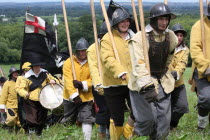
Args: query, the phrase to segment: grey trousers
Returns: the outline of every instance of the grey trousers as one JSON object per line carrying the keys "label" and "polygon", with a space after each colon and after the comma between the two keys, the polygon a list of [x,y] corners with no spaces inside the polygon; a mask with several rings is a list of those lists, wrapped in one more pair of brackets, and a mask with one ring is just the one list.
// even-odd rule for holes
{"label": "grey trousers", "polygon": [[193,75],[193,79],[194,78],[196,84],[198,95],[198,111],[200,116],[207,116],[210,111],[210,83],[207,79],[207,78],[198,79],[198,72],[196,68]]}
{"label": "grey trousers", "polygon": [[179,122],[179,121],[184,114],[185,113],[189,112],[188,105],[188,103],[187,98],[185,85],[183,84],[184,85],[180,85],[180,86],[175,88],[173,92],[171,94],[171,112],[172,110],[171,121],[170,126],[173,128],[177,127]]}
{"label": "grey trousers", "polygon": [[155,102],[149,103],[145,99],[144,95],[137,93],[139,92],[134,91],[130,91],[130,95],[131,105],[135,119],[134,130],[137,135],[144,136],[150,136],[150,139],[155,140],[165,138],[169,133],[170,124],[171,116],[171,103],[170,98],[171,100],[171,95],[164,92],[162,86],[159,85],[159,93],[158,97],[159,101]]}

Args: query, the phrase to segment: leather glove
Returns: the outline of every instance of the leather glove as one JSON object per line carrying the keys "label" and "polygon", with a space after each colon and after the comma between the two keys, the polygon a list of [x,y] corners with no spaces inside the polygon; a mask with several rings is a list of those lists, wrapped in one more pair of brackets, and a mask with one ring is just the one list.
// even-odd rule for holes
{"label": "leather glove", "polygon": [[73,80],[73,83],[74,87],[79,89],[83,89],[83,85],[81,81],[75,80]]}
{"label": "leather glove", "polygon": [[158,93],[156,92],[154,84],[150,84],[152,85],[147,85],[142,88],[140,92],[140,94],[144,94],[145,95],[145,99],[150,103],[151,102],[157,101],[158,100],[157,96],[158,98]]}
{"label": "leather glove", "polygon": [[80,97],[78,96],[73,99],[73,100],[75,104],[79,104],[83,102],[82,101]]}
{"label": "leather glove", "polygon": [[178,76],[176,71],[172,71],[171,73],[175,80],[177,80],[177,78]]}
{"label": "leather glove", "polygon": [[97,91],[99,95],[104,95],[104,90],[102,86],[103,85],[98,85],[94,88],[95,90],[96,91]]}
{"label": "leather glove", "polygon": [[203,74],[204,77],[209,77],[210,75],[210,68],[207,68]]}

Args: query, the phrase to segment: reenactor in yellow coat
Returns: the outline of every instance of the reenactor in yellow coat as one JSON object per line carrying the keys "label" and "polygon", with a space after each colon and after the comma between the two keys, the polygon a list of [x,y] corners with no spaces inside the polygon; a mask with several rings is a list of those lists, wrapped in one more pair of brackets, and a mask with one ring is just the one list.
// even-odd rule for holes
{"label": "reenactor in yellow coat", "polygon": [[[199,130],[203,130],[208,124],[208,115],[210,111],[210,40],[209,42],[210,34],[210,4],[208,4],[207,11],[205,14],[206,16],[204,19],[205,40],[205,51],[204,49],[203,51],[202,41],[201,32],[201,22],[200,20],[198,21],[192,26],[190,40],[190,51],[192,60],[193,74],[193,78],[195,81],[196,86],[198,95],[198,106],[197,104],[198,110],[198,128]],[[203,52],[204,50],[205,52],[206,53],[205,57]]]}
{"label": "reenactor in yellow coat", "polygon": [[184,39],[187,35],[187,33],[180,24],[176,24],[172,26],[172,29],[178,38],[178,44],[175,49],[174,55],[171,63],[169,67],[173,76],[176,81],[175,83],[175,87],[172,93],[171,94],[171,109],[172,113],[170,126],[171,128],[170,129],[172,130],[177,127],[178,124],[180,119],[183,115],[189,111],[188,106],[187,96],[185,84],[184,83],[183,74],[186,68],[188,60],[189,53],[189,49],[187,47],[184,42]]}
{"label": "reenactor in yellow coat", "polygon": [[[112,32],[118,54],[119,55],[120,63],[116,58],[113,49],[109,34],[105,34],[101,41],[100,45],[101,49],[100,51],[101,55],[103,78],[104,95],[111,114],[110,127],[110,136],[112,140],[119,140],[124,131],[125,133],[129,132],[133,130],[133,122],[134,118],[131,111],[130,117],[129,115],[128,121],[123,129],[124,117],[124,106],[127,99],[129,107],[130,105],[129,90],[127,85],[128,83],[128,73],[131,68],[130,55],[128,47],[128,43],[131,38],[135,33],[129,28],[131,21],[131,16],[128,11],[127,11],[121,7],[115,10],[112,16],[112,28],[113,26]],[[130,136],[125,136],[128,137]]]}
{"label": "reenactor in yellow coat", "polygon": [[[98,108],[98,113],[97,111],[95,119],[96,117],[95,123],[99,125],[98,130],[98,135],[99,139],[102,139],[109,138],[109,129],[110,115],[109,110],[107,104],[105,100],[103,87],[102,84],[102,78],[99,73],[98,62],[96,52],[95,43],[94,43],[88,48],[87,52],[88,62],[91,76],[93,85],[93,92],[94,100]],[[107,28],[105,22],[106,21],[104,21],[101,26],[100,29],[98,36],[99,43],[102,38],[107,32]],[[99,48],[100,50],[100,47]]]}
{"label": "reenactor in yellow coat", "polygon": [[84,135],[84,139],[86,140],[90,140],[91,138],[92,125],[95,121],[95,120],[93,112],[93,103],[92,86],[92,82],[88,65],[86,51],[88,49],[89,45],[88,43],[84,38],[80,38],[77,43],[75,48],[76,52],[75,56],[73,56],[73,60],[75,68],[76,76],[77,80],[74,80],[72,71],[71,62],[70,58],[65,61],[63,66],[64,84],[64,90],[63,94],[64,102],[63,100],[64,108],[64,117],[61,121],[61,123],[68,123],[73,124],[77,121],[78,123],[82,124],[82,130]]}
{"label": "reenactor in yellow coat", "polygon": [[[0,119],[0,123],[3,124],[5,123],[6,119],[6,114],[4,110],[3,109],[1,113],[0,111],[0,116],[1,114]],[[1,96],[3,86],[6,81],[6,78],[4,77],[0,77],[0,98]]]}
{"label": "reenactor in yellow coat", "polygon": [[[31,69],[30,65],[32,64],[28,62],[25,62],[22,66],[21,73],[20,71],[21,75],[19,76],[18,77],[16,81],[15,88],[15,92],[16,90],[17,94],[19,94],[19,90],[21,90],[21,82],[25,79],[24,75],[25,77],[25,73]],[[22,103],[23,99],[21,98],[25,98],[26,100],[26,95],[23,97],[22,97],[18,95],[18,112],[20,123],[23,129],[24,128],[25,128],[26,125],[24,124],[23,115],[25,113],[23,109],[23,101]]]}
{"label": "reenactor in yellow coat", "polygon": [[9,71],[10,74],[8,75],[9,79],[4,84],[0,100],[0,109],[2,110],[6,110],[7,118],[5,122],[5,126],[6,125],[11,128],[15,127],[13,126],[20,127],[20,124],[18,116],[18,109],[17,94],[15,90],[15,83],[18,76],[19,70],[18,70],[13,66],[12,66]]}
{"label": "reenactor in yellow coat", "polygon": [[[167,5],[162,3],[158,3],[151,8],[150,13],[150,22],[145,28],[146,34],[147,36],[148,52],[144,52],[142,41],[142,33],[140,32],[133,36],[129,44],[130,53],[132,66],[132,71],[130,74],[129,84],[128,86],[130,90],[130,96],[132,108],[135,119],[135,126],[134,130],[137,136],[150,136],[150,139],[154,140],[159,139],[164,139],[168,136],[170,128],[171,114],[171,93],[174,89],[175,81],[171,73],[168,69],[168,67],[171,62],[173,56],[174,50],[178,43],[177,38],[173,31],[169,30],[168,26],[171,20],[177,17],[172,13]],[[150,72],[148,71],[144,57],[144,53],[148,53],[150,69]]]}
{"label": "reenactor in yellow coat", "polygon": [[37,57],[32,57],[34,58],[30,61],[31,65],[30,64],[31,69],[27,72],[25,74],[24,78],[21,80],[20,85],[21,86],[17,85],[16,90],[17,90],[19,95],[24,98],[23,103],[24,116],[23,117],[26,122],[25,126],[22,127],[25,129],[25,132],[31,134],[36,133],[36,135],[40,136],[45,125],[45,122],[47,118],[47,114],[48,110],[46,109],[40,104],[39,99],[40,92],[42,87],[43,87],[48,83],[53,84],[58,82],[57,79],[50,75],[45,69],[41,68],[45,64],[43,60],[41,58]]}

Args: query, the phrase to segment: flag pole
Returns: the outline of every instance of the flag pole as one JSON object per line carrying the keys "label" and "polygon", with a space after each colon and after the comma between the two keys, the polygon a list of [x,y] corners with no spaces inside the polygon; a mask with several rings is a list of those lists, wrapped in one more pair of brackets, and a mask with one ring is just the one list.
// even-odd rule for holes
{"label": "flag pole", "polygon": [[65,4],[64,0],[60,0],[62,1],[62,6],[64,18],[65,25],[67,37],[68,46],[70,57],[72,69],[73,77],[74,80],[76,80],[76,75],[74,63],[73,58],[72,50],[70,36],[69,30],[67,17]]}
{"label": "flag pole", "polygon": [[54,22],[53,23],[55,30],[55,34],[56,44],[56,48],[58,52],[58,40],[57,31],[57,27],[59,23],[57,21],[57,17],[55,13],[54,18]]}
{"label": "flag pole", "polygon": [[133,12],[135,23],[137,31],[137,32],[140,31],[139,27],[139,23],[138,22],[136,10],[134,0],[131,0]]}
{"label": "flag pole", "polygon": [[107,14],[104,3],[104,0],[100,0],[100,2],[102,10],[105,20],[108,31],[108,33],[110,37],[112,44],[115,56],[116,60],[120,63],[120,61],[119,56],[117,51],[115,42],[114,41],[113,35],[111,31],[111,28],[109,20]]}
{"label": "flag pole", "polygon": [[94,38],[95,42],[96,54],[98,63],[96,64],[98,64],[99,74],[101,76],[102,76],[101,65],[99,49],[99,47],[98,40],[97,35],[98,37],[97,32],[96,19],[94,5],[94,0],[90,0],[91,8],[92,20],[93,24]]}
{"label": "flag pole", "polygon": [[201,29],[202,44],[202,45],[204,57],[206,57],[206,49],[205,34],[204,19],[203,14],[204,16],[203,4],[203,0],[198,1],[200,2],[200,15]]}
{"label": "flag pole", "polygon": [[148,58],[148,45],[146,41],[146,37],[145,26],[144,17],[144,13],[142,4],[142,0],[138,0],[139,11],[140,17],[141,28],[142,40],[143,47],[144,51],[144,55],[146,67],[148,70],[150,74],[149,56]]}

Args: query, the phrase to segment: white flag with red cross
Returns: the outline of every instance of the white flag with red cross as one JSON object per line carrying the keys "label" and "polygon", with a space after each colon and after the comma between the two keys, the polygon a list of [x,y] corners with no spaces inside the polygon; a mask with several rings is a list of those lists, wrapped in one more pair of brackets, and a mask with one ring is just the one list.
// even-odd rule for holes
{"label": "white flag with red cross", "polygon": [[26,14],[25,29],[25,33],[38,33],[46,36],[45,27],[45,22],[42,18],[35,16],[31,15],[33,14],[27,13]]}

